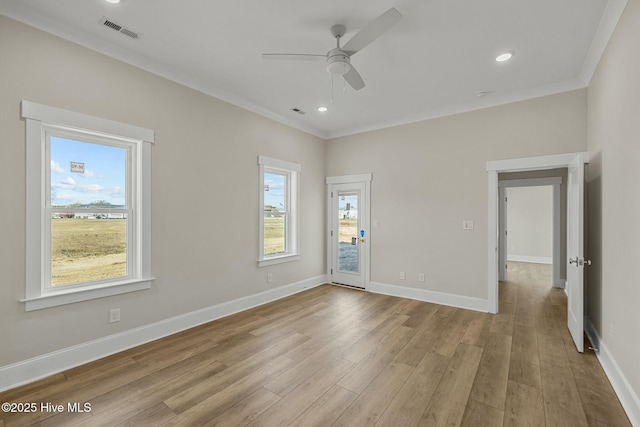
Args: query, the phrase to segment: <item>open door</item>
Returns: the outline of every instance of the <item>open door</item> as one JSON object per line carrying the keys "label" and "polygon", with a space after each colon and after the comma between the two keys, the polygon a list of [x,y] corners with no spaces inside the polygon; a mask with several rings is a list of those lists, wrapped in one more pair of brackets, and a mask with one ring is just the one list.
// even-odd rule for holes
{"label": "open door", "polygon": [[568,317],[568,327],[578,351],[584,352],[584,340],[583,336],[584,326],[584,265],[591,262],[584,260],[584,181],[585,159],[580,153],[568,166],[567,207],[567,256],[568,260],[567,273]]}
{"label": "open door", "polygon": [[498,228],[499,232],[499,238],[498,252],[499,250],[498,263],[499,281],[507,281],[507,255],[508,251],[507,247],[508,243],[507,232],[507,204],[506,187],[500,186],[498,190],[498,209],[499,211],[498,216],[499,224]]}

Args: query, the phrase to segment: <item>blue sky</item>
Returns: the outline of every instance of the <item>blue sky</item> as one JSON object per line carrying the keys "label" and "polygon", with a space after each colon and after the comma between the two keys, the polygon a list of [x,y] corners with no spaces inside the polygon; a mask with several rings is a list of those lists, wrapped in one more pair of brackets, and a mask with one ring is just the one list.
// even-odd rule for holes
{"label": "blue sky", "polygon": [[[99,200],[105,200],[115,205],[125,205],[126,171],[126,150],[122,148],[61,138],[52,136],[50,140],[51,156],[51,179],[52,205],[66,206],[75,203],[87,204]],[[71,162],[77,162],[84,163],[84,173],[77,173],[71,172]]]}
{"label": "blue sky", "polygon": [[273,206],[282,211],[285,207],[285,183],[286,177],[283,175],[264,173],[264,185],[269,187],[269,191],[264,191],[264,205]]}
{"label": "blue sky", "polygon": [[358,195],[352,195],[344,194],[346,195],[341,195],[339,199],[339,209],[342,210],[346,210],[347,206],[347,203],[351,204],[350,205],[350,209],[355,210],[357,210]]}

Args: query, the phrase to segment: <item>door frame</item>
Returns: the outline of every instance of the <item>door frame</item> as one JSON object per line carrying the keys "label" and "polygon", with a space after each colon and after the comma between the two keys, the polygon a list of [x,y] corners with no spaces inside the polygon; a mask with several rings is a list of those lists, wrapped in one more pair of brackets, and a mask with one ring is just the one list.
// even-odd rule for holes
{"label": "door frame", "polygon": [[575,152],[571,153],[531,157],[501,160],[487,161],[486,167],[488,182],[488,233],[487,246],[488,254],[487,283],[488,293],[487,300],[489,313],[498,313],[499,308],[498,301],[498,279],[499,275],[498,264],[498,198],[499,188],[498,173],[505,172],[516,172],[565,168],[570,166],[579,155],[585,165],[588,161],[588,152]]}
{"label": "door frame", "polygon": [[506,245],[507,237],[505,238],[505,232],[507,227],[506,216],[508,211],[506,197],[506,188],[518,188],[536,186],[552,186],[552,208],[553,212],[552,231],[552,255],[553,287],[565,288],[565,280],[560,279],[561,252],[560,215],[560,185],[562,185],[562,177],[550,177],[546,178],[530,178],[520,179],[498,180],[499,190],[499,211],[498,215],[499,227],[499,281],[505,280],[507,276],[506,265],[508,249]]}
{"label": "door frame", "polygon": [[364,184],[363,204],[366,213],[361,216],[361,226],[365,231],[365,235],[364,242],[361,247],[363,262],[362,273],[364,276],[364,289],[367,290],[370,286],[370,257],[371,237],[370,233],[371,213],[371,201],[370,192],[372,177],[372,173],[366,174],[346,175],[340,176],[326,177],[327,192],[326,195],[326,260],[326,274],[331,280],[332,274],[333,252],[336,248],[333,248],[331,232],[332,228],[332,200],[331,195],[333,190],[333,186],[339,184]]}

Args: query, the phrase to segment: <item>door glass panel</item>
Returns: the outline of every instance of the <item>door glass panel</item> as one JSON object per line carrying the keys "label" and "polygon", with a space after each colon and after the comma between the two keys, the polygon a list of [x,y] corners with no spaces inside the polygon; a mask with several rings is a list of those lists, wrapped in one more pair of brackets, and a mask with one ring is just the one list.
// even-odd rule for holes
{"label": "door glass panel", "polygon": [[359,274],[359,240],[358,231],[359,225],[358,216],[359,194],[356,190],[356,192],[338,192],[338,271]]}

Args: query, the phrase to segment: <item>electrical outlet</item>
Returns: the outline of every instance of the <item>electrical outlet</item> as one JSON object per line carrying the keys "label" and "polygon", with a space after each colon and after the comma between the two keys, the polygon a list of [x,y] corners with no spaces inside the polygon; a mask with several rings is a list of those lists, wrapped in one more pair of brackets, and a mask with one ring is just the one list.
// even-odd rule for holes
{"label": "electrical outlet", "polygon": [[402,280],[406,279],[406,275],[405,272],[400,272],[400,279]]}
{"label": "electrical outlet", "polygon": [[273,274],[269,273],[267,275],[267,283],[272,283],[273,280],[272,275]]}
{"label": "electrical outlet", "polygon": [[419,273],[418,279],[420,282],[424,282],[425,280],[425,274],[423,273]]}
{"label": "electrical outlet", "polygon": [[120,309],[118,308],[114,309],[111,309],[109,313],[109,322],[112,323],[119,322],[120,320]]}

